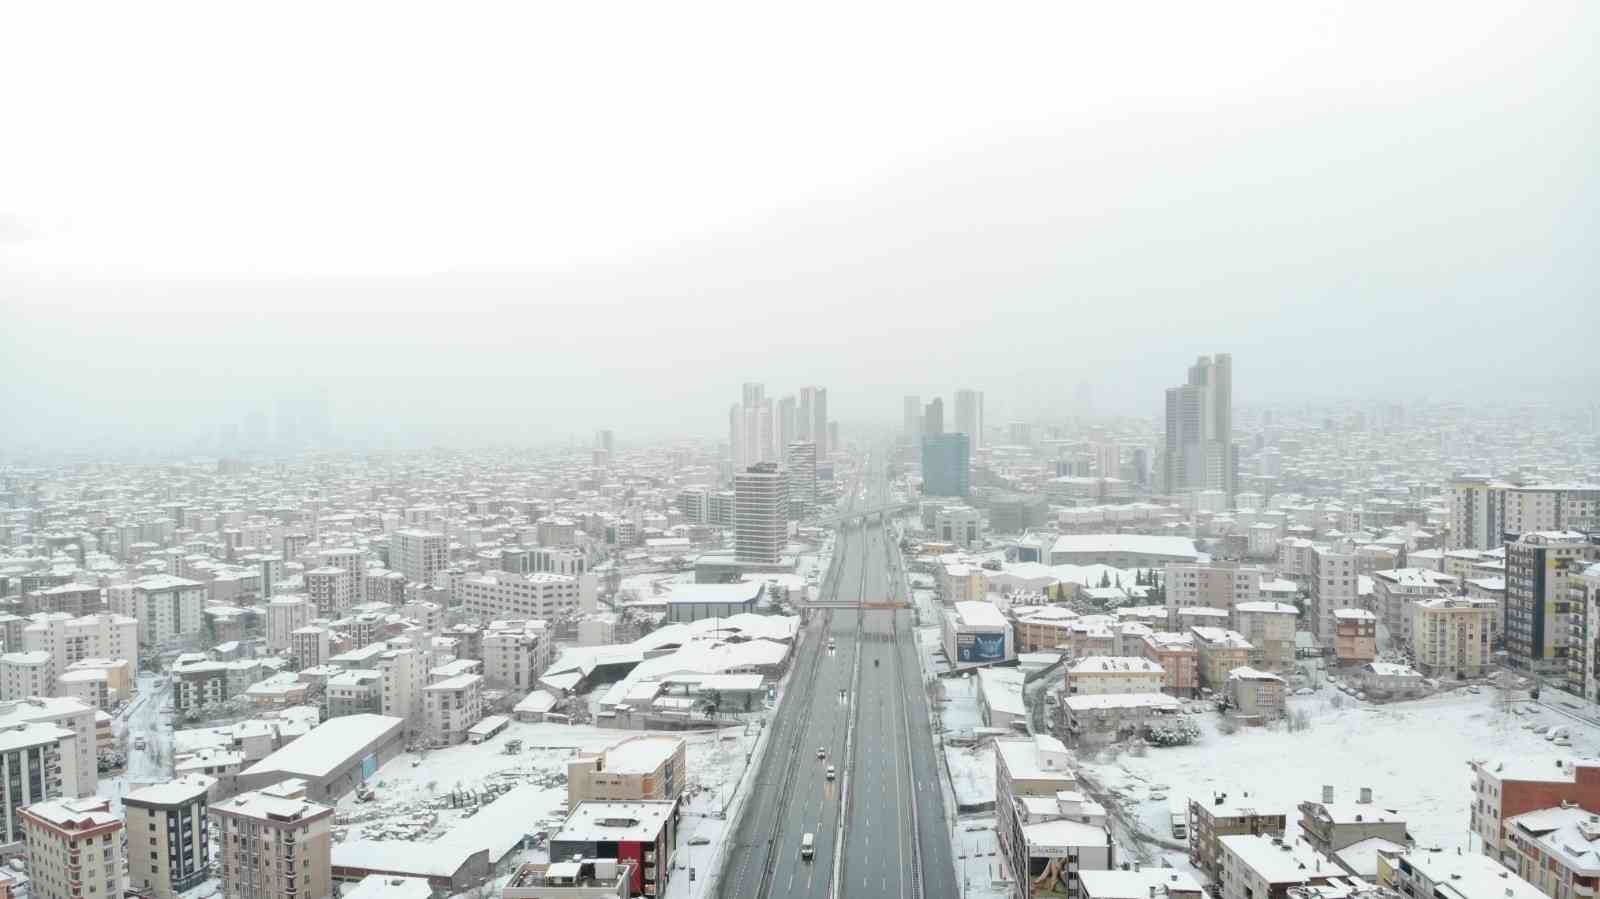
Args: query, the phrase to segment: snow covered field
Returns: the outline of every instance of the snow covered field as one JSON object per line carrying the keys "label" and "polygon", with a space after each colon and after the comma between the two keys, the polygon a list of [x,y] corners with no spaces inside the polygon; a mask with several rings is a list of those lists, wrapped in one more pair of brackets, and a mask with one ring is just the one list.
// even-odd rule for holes
{"label": "snow covered field", "polygon": [[[1332,785],[1339,801],[1354,801],[1361,787],[1372,787],[1376,805],[1399,812],[1420,845],[1448,847],[1467,845],[1471,776],[1467,761],[1509,755],[1552,759],[1594,753],[1600,746],[1600,730],[1549,710],[1515,714],[1502,707],[1496,690],[1486,689],[1477,695],[1460,690],[1417,701],[1375,706],[1334,699],[1332,691],[1292,699],[1291,708],[1308,713],[1310,728],[1292,733],[1282,729],[1248,728],[1231,735],[1218,734],[1216,715],[1199,717],[1204,737],[1193,746],[1146,750],[1142,758],[1126,752],[1097,762],[1078,761],[1084,771],[1135,809],[1145,830],[1169,839],[1169,798],[1222,791],[1237,799],[1246,791],[1261,807],[1281,809],[1295,822],[1297,802],[1320,799],[1322,785]],[[1574,744],[1569,748],[1556,747],[1528,729],[1528,722],[1570,725]]]}
{"label": "snow covered field", "polygon": [[[530,832],[558,827],[566,800],[566,763],[580,753],[598,751],[642,732],[550,724],[513,723],[495,739],[479,745],[466,744],[420,754],[405,753],[382,766],[374,782],[376,800],[360,803],[354,794],[345,797],[337,807],[335,840],[360,838],[432,841],[470,817],[468,810],[486,793],[528,784],[539,788],[519,793],[520,819]],[[745,771],[746,758],[760,730],[755,726],[679,734],[687,740],[687,780],[684,815],[697,819],[719,814]],[[522,752],[512,755],[503,753],[509,739],[523,740]],[[682,836],[709,831],[720,832],[697,823]]]}
{"label": "snow covered field", "polygon": [[996,772],[995,751],[992,742],[986,742],[980,747],[961,747],[947,746],[945,750],[947,763],[955,795],[960,806],[969,806],[994,802],[996,797]]}

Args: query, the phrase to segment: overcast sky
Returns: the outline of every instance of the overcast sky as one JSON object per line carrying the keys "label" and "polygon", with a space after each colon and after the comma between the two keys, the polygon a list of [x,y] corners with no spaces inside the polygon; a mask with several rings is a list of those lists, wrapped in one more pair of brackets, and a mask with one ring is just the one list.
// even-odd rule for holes
{"label": "overcast sky", "polygon": [[1414,3],[929,5],[439,4],[110,5],[10,4],[0,15],[0,414],[15,440],[74,442],[210,434],[284,393],[320,386],[346,428],[392,427],[459,443],[581,434],[601,424],[636,434],[720,433],[741,380],[766,380],[772,393],[824,383],[838,419],[898,418],[900,394],[986,389],[991,419],[1056,413],[1085,381],[1099,410],[1151,415],[1197,353],[1232,351],[1238,402],[1336,396],[1596,395],[1600,187],[1600,4]]}

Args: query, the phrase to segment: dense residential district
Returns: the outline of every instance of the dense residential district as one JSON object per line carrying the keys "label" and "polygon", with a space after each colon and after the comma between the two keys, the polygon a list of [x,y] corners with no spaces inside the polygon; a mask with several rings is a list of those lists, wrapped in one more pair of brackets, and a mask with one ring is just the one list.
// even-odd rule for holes
{"label": "dense residential district", "polygon": [[1234,409],[1230,355],[1202,356],[1165,396],[1165,417],[987,422],[981,391],[905,399],[882,426],[839,427],[819,386],[779,396],[747,383],[715,439],[646,443],[606,430],[579,444],[530,449],[359,452],[314,445],[292,409],[180,459],[8,458],[0,472],[0,897],[103,899],[118,896],[266,899],[478,897],[1067,896],[1076,899],[1591,899],[1600,878],[1600,468],[1594,408],[1373,402]]}

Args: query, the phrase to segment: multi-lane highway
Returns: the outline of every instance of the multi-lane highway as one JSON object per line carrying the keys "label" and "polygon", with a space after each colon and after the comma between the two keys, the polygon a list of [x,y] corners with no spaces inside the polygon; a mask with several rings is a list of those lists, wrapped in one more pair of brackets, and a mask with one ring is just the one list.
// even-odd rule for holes
{"label": "multi-lane highway", "polygon": [[[862,607],[907,598],[893,531],[871,521],[840,530],[821,598],[835,607],[813,610],[752,791],[729,849],[718,892],[725,897],[811,896],[956,896],[950,843],[911,614],[904,609]],[[862,485],[852,485],[846,507],[870,507],[885,500],[888,488],[879,471]],[[814,858],[803,859],[800,846],[806,833],[814,835]],[[826,777],[828,765],[835,766],[835,778]]]}

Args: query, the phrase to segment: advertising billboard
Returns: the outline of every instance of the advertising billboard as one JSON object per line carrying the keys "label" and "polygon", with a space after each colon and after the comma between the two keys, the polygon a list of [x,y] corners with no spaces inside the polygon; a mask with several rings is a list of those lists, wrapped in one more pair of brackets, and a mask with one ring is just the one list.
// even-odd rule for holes
{"label": "advertising billboard", "polygon": [[956,636],[958,663],[979,663],[1001,661],[1005,660],[1005,633],[985,634],[961,633]]}

